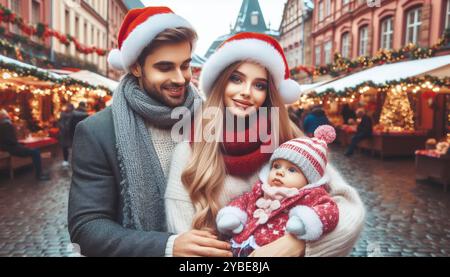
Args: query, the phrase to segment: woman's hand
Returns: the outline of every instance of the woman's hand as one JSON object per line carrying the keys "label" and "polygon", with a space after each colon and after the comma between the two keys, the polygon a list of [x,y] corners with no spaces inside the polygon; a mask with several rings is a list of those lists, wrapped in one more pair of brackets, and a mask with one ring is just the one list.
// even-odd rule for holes
{"label": "woman's hand", "polygon": [[259,248],[253,251],[248,257],[303,257],[305,253],[305,247],[306,245],[304,241],[296,238],[292,235],[288,233],[284,236],[273,242]]}

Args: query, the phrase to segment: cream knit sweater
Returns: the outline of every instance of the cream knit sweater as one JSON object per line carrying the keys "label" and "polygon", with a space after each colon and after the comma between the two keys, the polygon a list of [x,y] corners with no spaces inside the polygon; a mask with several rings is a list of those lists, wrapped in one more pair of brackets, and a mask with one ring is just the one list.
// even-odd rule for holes
{"label": "cream knit sweater", "polygon": [[152,143],[161,165],[164,174],[166,178],[168,177],[169,167],[170,167],[170,163],[174,149],[177,143],[173,141],[171,137],[171,129],[160,129],[150,124],[146,123],[147,130],[151,133]]}
{"label": "cream knit sweater", "polygon": [[[327,170],[331,177],[330,194],[339,206],[339,221],[338,225],[334,231],[324,236],[318,241],[311,243],[307,243],[305,251],[305,256],[347,256],[352,250],[353,245],[355,244],[363,227],[365,211],[361,200],[356,190],[347,184],[333,166],[328,165]],[[184,142],[177,145],[174,150],[169,172],[168,182],[165,197],[166,212],[168,227],[168,231],[177,234],[185,232],[191,229],[191,225],[194,214],[194,208],[187,191],[181,181],[181,175],[191,156],[191,150],[188,142]],[[247,179],[235,177],[230,175],[226,176],[223,191],[220,200],[221,206],[225,206],[234,198],[249,190],[258,178],[258,171],[255,174]]]}

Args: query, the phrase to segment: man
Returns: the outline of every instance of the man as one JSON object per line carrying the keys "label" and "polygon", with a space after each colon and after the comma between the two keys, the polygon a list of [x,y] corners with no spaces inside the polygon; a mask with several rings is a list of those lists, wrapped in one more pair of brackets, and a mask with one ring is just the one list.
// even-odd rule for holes
{"label": "man", "polygon": [[70,124],[70,129],[72,133],[72,137],[74,135],[75,129],[79,122],[80,122],[87,118],[89,115],[87,111],[86,103],[82,101],[83,102],[80,102],[77,108],[73,111],[73,115]]}
{"label": "man", "polygon": [[231,256],[229,244],[218,240],[215,236],[206,231],[191,231],[177,236],[167,233],[164,203],[163,199],[170,160],[175,144],[171,138],[170,129],[177,122],[170,117],[173,107],[185,107],[193,113],[194,99],[200,99],[194,88],[190,83],[191,76],[190,63],[196,34],[189,23],[165,7],[149,7],[131,10],[126,16],[119,32],[119,49],[111,51],[108,61],[114,67],[129,72],[121,81],[114,95],[112,108],[107,108],[79,123],[76,129],[73,150],[73,174],[69,200],[68,222],[71,241],[80,245],[81,255],[93,256]]}
{"label": "man", "polygon": [[39,149],[34,149],[28,148],[23,146],[18,142],[15,129],[13,125],[7,112],[3,108],[0,112],[0,149],[7,152],[12,156],[23,157],[31,157],[34,165],[36,179],[39,181],[46,181],[50,180],[50,177],[42,172],[42,168],[41,155]]}
{"label": "man", "polygon": [[368,116],[363,108],[359,108],[356,112],[356,113],[357,118],[361,120],[357,127],[357,131],[355,135],[354,135],[350,144],[345,154],[347,157],[352,155],[359,142],[372,136],[372,128],[373,126],[371,118]]}

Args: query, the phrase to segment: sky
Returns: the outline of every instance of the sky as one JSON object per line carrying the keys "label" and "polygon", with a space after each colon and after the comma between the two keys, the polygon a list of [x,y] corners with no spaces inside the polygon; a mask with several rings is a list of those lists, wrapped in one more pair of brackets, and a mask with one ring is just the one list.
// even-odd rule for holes
{"label": "sky", "polygon": [[[230,29],[230,23],[233,27],[243,0],[141,0],[144,5],[149,6],[168,6],[177,14],[187,19],[194,27],[198,31],[199,38],[195,52],[200,55],[204,56],[212,42],[219,36],[229,33]],[[285,0],[259,0],[260,5],[266,22],[266,24],[271,23],[270,27],[277,30],[280,26]]]}

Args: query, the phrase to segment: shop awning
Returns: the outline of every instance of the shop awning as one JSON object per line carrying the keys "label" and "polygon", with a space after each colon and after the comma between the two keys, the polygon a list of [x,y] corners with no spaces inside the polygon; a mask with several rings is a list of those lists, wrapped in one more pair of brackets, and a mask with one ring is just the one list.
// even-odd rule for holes
{"label": "shop awning", "polygon": [[43,69],[36,67],[36,66],[21,62],[17,60],[1,55],[0,56],[0,62],[2,62],[6,64],[11,64],[16,65],[23,68],[32,69],[36,70],[39,72],[45,73],[49,74],[49,77],[56,79],[63,79],[64,77],[60,75],[49,71],[45,69]]}
{"label": "shop awning", "polygon": [[69,74],[68,76],[74,79],[80,80],[85,82],[93,86],[102,86],[107,88],[112,91],[114,91],[118,85],[119,83],[116,81],[107,78],[103,76],[93,72],[85,70],[82,70],[77,72]]}
{"label": "shop awning", "polygon": [[367,69],[344,77],[312,89],[312,90],[319,94],[324,92],[329,89],[333,89],[337,92],[343,91],[347,88],[354,87],[366,82],[370,81],[378,85],[382,85],[387,82],[421,75],[425,75],[430,72],[432,72],[442,67],[447,67],[450,63],[450,55],[442,56],[425,59],[415,60],[382,65]]}
{"label": "shop awning", "polygon": [[307,93],[311,91],[314,91],[314,89],[320,87],[322,85],[327,83],[329,81],[324,81],[315,83],[307,84],[300,84],[300,87],[302,94]]}

